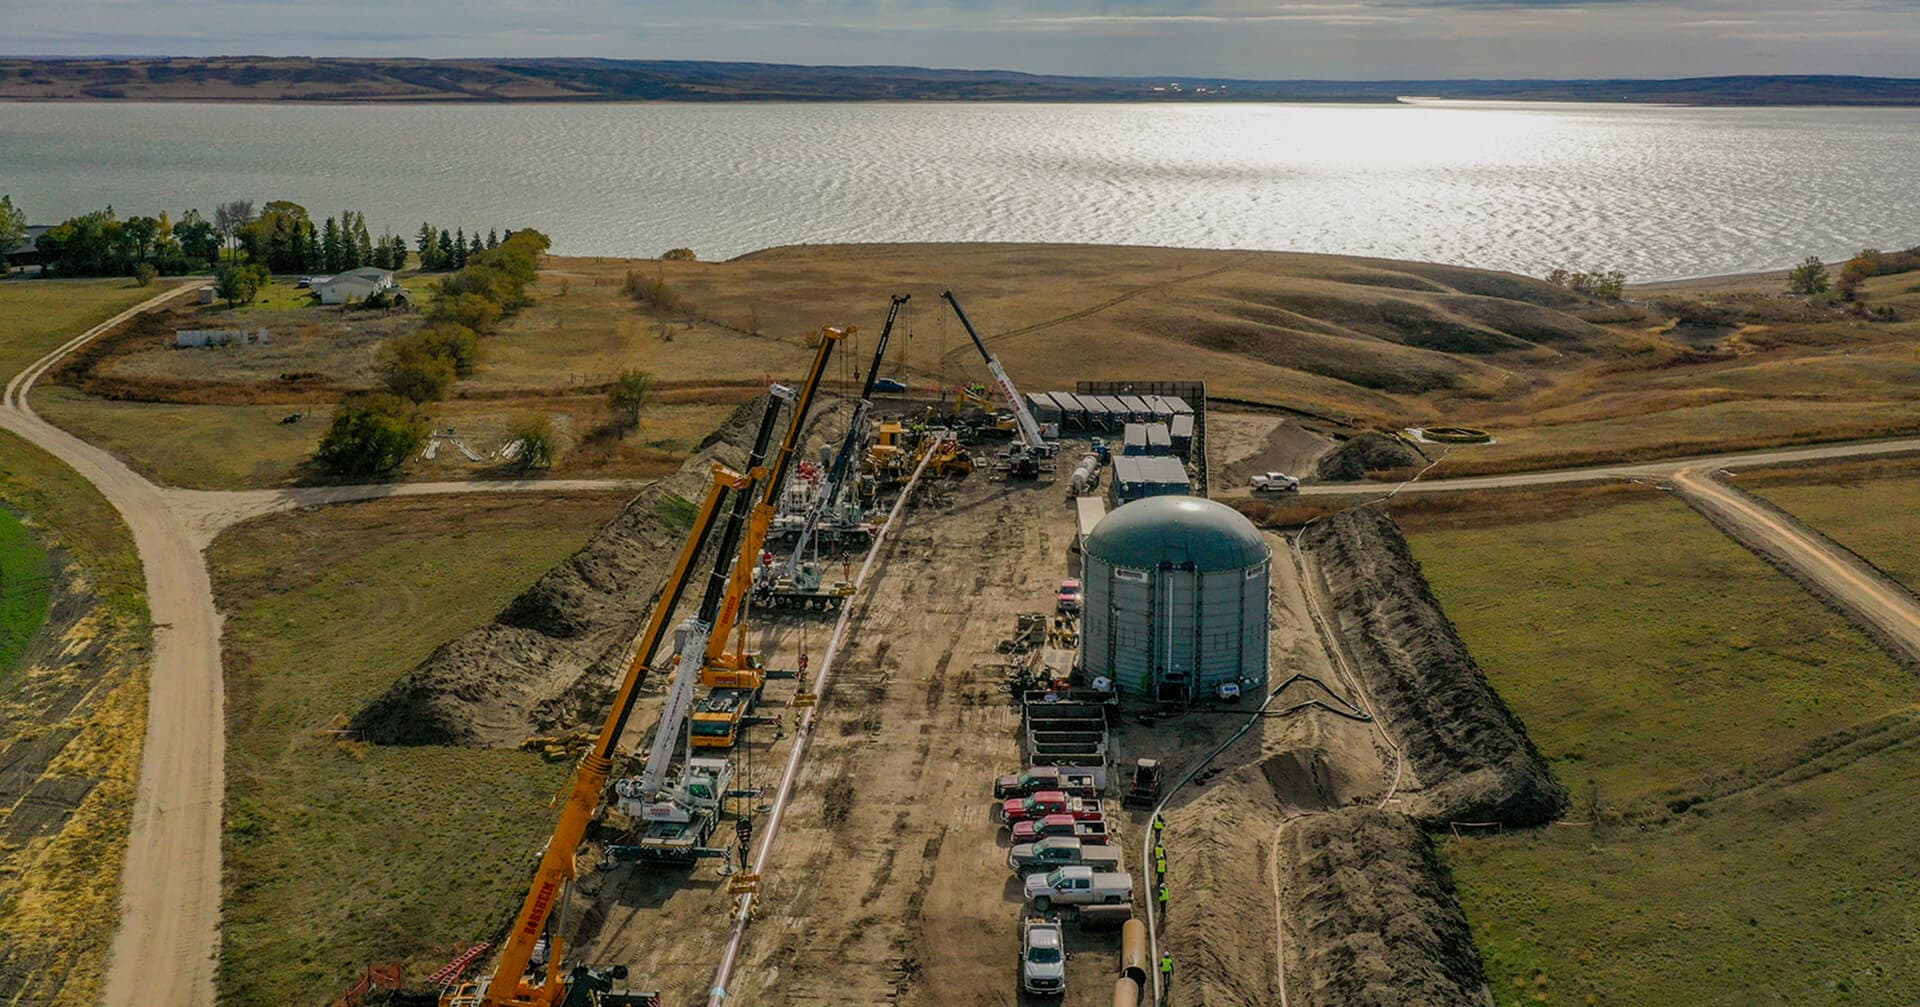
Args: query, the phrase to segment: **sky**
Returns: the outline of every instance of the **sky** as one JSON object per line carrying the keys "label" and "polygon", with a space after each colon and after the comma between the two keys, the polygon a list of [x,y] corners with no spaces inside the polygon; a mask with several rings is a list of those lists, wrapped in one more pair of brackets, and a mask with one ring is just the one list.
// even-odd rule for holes
{"label": "sky", "polygon": [[1744,73],[1843,73],[1920,77],[1920,0],[1181,0],[677,0],[444,0],[285,2],[214,0],[0,0],[0,55],[31,55],[588,56],[651,59],[714,59],[816,64],[896,64],[1074,74],[1223,76],[1256,79],[1397,79],[1483,77],[1665,77]]}

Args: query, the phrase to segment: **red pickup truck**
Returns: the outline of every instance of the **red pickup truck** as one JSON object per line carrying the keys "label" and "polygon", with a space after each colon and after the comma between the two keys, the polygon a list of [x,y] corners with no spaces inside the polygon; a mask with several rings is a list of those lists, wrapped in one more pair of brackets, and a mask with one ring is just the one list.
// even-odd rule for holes
{"label": "red pickup truck", "polygon": [[1109,841],[1109,834],[1103,817],[1097,815],[1089,819],[1079,819],[1068,813],[1046,815],[1042,818],[1015,822],[1012,827],[1012,842],[1016,844],[1033,842],[1051,836],[1070,836],[1080,839],[1083,843],[1104,844]]}
{"label": "red pickup truck", "polygon": [[1056,814],[1067,814],[1077,819],[1100,818],[1103,812],[1099,799],[1070,798],[1062,791],[1043,791],[1026,798],[1008,798],[995,809],[994,817],[1003,824],[1010,824]]}
{"label": "red pickup truck", "polygon": [[1073,797],[1097,797],[1098,792],[1093,775],[1049,766],[1035,766],[1021,773],[1002,776],[995,781],[993,796],[997,799],[1025,796],[1044,791],[1059,791]]}

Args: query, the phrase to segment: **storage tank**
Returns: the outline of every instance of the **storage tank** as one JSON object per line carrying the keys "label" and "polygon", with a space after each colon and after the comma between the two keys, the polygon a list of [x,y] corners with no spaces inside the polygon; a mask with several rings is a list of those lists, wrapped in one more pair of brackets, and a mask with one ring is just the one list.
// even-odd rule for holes
{"label": "storage tank", "polygon": [[1124,504],[1104,517],[1083,543],[1082,667],[1089,678],[1107,677],[1124,696],[1172,700],[1213,698],[1230,685],[1249,695],[1263,692],[1267,684],[1270,547],[1248,518],[1220,503],[1189,496],[1156,496]]}

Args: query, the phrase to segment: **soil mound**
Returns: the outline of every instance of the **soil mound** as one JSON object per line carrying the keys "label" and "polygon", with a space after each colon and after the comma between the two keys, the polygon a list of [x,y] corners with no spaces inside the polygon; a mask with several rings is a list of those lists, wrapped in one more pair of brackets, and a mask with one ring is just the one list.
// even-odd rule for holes
{"label": "soil mound", "polygon": [[1411,468],[1424,465],[1429,460],[1416,446],[1395,435],[1378,432],[1366,432],[1352,438],[1320,458],[1315,473],[1317,479],[1325,481],[1357,481],[1377,472]]}
{"label": "soil mound", "polygon": [[1483,967],[1446,867],[1440,862],[1429,836],[1407,816],[1366,807],[1355,807],[1300,819],[1283,827],[1279,873],[1289,926],[1287,980],[1299,1003],[1348,1006],[1462,1005],[1490,1003]]}
{"label": "soil mound", "polygon": [[[375,744],[516,747],[531,735],[565,733],[600,720],[627,665],[629,649],[657,598],[692,517],[691,503],[705,494],[710,466],[717,461],[741,467],[767,399],[763,396],[741,406],[673,475],[643,489],[611,523],[507,606],[493,622],[446,643],[353,718],[352,728]],[[835,426],[832,417],[845,411],[824,400],[809,427],[814,431]]]}
{"label": "soil mound", "polygon": [[1496,822],[1517,827],[1543,824],[1564,809],[1568,798],[1525,733],[1523,725],[1491,687],[1439,605],[1397,527],[1378,509],[1346,511],[1308,527],[1303,542],[1316,560],[1331,592],[1335,630],[1426,789],[1417,797],[1419,816],[1435,825],[1451,821]]}

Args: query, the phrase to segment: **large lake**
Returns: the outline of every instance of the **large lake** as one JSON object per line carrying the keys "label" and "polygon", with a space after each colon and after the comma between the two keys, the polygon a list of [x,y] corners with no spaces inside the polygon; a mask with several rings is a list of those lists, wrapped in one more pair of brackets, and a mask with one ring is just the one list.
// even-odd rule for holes
{"label": "large lake", "polygon": [[365,212],[371,225],[411,236],[421,223],[541,227],[566,254],[651,255],[682,245],[712,259],[788,242],[1017,241],[1119,243],[1321,251],[1443,261],[1540,273],[1556,265],[1622,269],[1639,280],[1783,267],[1804,257],[1920,243],[1920,110],[1740,109],[1445,103],[1368,107],[1271,105],[775,104],[408,105],[0,104],[0,185],[38,224],[111,203],[124,214],[202,208],[230,198],[295,199],[322,217],[346,207]]}

